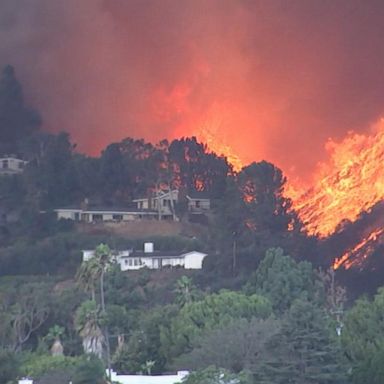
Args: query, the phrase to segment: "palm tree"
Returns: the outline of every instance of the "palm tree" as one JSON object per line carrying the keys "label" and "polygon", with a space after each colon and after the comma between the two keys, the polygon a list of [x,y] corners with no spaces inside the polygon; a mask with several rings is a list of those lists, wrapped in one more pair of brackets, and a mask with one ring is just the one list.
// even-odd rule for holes
{"label": "palm tree", "polygon": [[196,299],[197,294],[197,290],[195,285],[193,284],[193,280],[189,277],[188,277],[184,275],[181,278],[176,281],[175,287],[174,291],[176,295],[176,300],[180,306],[181,307],[192,302],[192,301]]}
{"label": "palm tree", "polygon": [[[106,316],[104,283],[105,273],[112,260],[112,253],[108,245],[101,243],[96,248],[93,257],[87,261],[83,262],[77,274],[79,283],[83,286],[85,291],[90,291],[93,299],[95,301],[95,287],[99,282],[100,290],[100,302],[101,316],[104,317]],[[100,329],[95,326],[98,323],[94,321],[94,324],[90,323],[82,331],[86,335],[94,333],[98,341],[100,337],[98,333]],[[107,326],[105,326],[103,336],[107,351],[107,361],[109,372],[110,370],[110,346]]]}
{"label": "palm tree", "polygon": [[57,325],[54,325],[54,326],[50,328],[48,334],[44,337],[48,341],[52,341],[53,339],[53,343],[50,350],[52,356],[63,356],[63,352],[64,350],[60,339],[64,332],[64,328]]}
{"label": "palm tree", "polygon": [[78,308],[76,312],[75,321],[76,329],[78,330],[83,342],[82,341],[84,352],[88,354],[93,354],[101,358],[103,353],[103,346],[105,343],[105,338],[102,331],[100,326],[101,320],[101,315],[99,310],[95,301],[86,301]]}
{"label": "palm tree", "polygon": [[81,265],[76,274],[76,279],[80,287],[82,287],[85,292],[90,293],[91,298],[92,302],[96,300],[96,296],[95,291],[97,283],[99,279],[100,267],[97,259],[94,257],[86,261],[83,261]]}
{"label": "palm tree", "polygon": [[144,364],[141,365],[141,368],[143,372],[145,372],[146,375],[151,375],[152,369],[155,364],[155,361],[151,360],[147,360]]}

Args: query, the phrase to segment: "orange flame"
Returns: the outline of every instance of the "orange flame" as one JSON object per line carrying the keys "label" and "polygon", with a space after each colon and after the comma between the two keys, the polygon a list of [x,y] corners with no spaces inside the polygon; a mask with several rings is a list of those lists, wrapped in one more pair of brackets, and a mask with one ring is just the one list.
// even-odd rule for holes
{"label": "orange flame", "polygon": [[[286,194],[293,200],[293,207],[298,213],[304,223],[309,234],[314,234],[325,237],[335,232],[340,224],[344,221],[355,221],[362,211],[368,211],[378,202],[384,199],[384,118],[373,126],[371,134],[364,135],[350,132],[346,138],[338,143],[330,139],[325,147],[330,153],[330,160],[326,163],[320,165],[314,177],[315,184],[303,194],[303,187],[298,183],[289,183],[286,188]],[[207,144],[208,148],[218,154],[224,155],[233,166],[235,171],[239,171],[243,165],[240,159],[219,133],[221,121],[210,119],[199,131],[198,138]],[[353,266],[361,266],[365,259],[373,253],[377,239],[384,234],[384,228],[380,227],[372,230],[365,238],[334,261],[333,268],[337,269],[343,266],[347,269]],[[245,195],[245,201],[249,202],[250,197]]]}
{"label": "orange flame", "polygon": [[239,171],[243,166],[243,164],[239,156],[236,154],[231,146],[227,144],[222,132],[221,133],[221,128],[223,123],[221,118],[216,117],[211,117],[204,122],[200,127],[197,133],[197,138],[202,142],[206,144],[209,150],[217,154],[217,155],[226,157],[228,162],[232,165],[235,171]]}
{"label": "orange flame", "polygon": [[326,164],[322,164],[319,169],[314,186],[301,196],[293,186],[288,187],[288,193],[293,201],[293,207],[297,210],[307,229],[310,234],[317,234],[321,236],[326,236],[334,232],[343,220],[355,221],[362,211],[369,211],[373,205],[384,198],[384,170],[383,166],[384,154],[384,119],[374,126],[372,135],[366,135],[350,133],[343,141],[339,143],[329,140],[327,148],[331,153],[330,161]]}
{"label": "orange flame", "polygon": [[[352,266],[361,265],[364,260],[371,255],[374,250],[373,244],[377,239],[380,235],[384,233],[384,228],[379,228],[372,232],[365,238],[354,247],[339,258],[335,259],[333,266],[335,270],[343,265],[347,270]],[[362,256],[354,259],[352,261],[351,256],[358,254],[360,250],[365,250]]]}

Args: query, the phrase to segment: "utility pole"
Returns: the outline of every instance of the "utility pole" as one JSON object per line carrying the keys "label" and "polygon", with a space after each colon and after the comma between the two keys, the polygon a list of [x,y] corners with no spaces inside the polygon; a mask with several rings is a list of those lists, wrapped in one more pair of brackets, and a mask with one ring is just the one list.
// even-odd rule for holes
{"label": "utility pole", "polygon": [[232,263],[233,275],[235,275],[236,268],[237,264],[237,248],[236,237],[236,233],[234,230],[233,235],[233,241],[232,258]]}

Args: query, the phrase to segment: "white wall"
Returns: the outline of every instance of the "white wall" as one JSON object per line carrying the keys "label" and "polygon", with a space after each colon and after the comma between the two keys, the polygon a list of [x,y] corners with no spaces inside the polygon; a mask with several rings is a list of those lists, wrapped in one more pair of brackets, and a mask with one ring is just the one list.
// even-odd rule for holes
{"label": "white wall", "polygon": [[70,210],[56,210],[58,220],[59,219],[68,219],[75,220],[75,212]]}
{"label": "white wall", "polygon": [[180,383],[184,377],[188,375],[189,371],[180,371],[175,375],[160,375],[156,376],[142,375],[118,375],[112,371],[111,377],[112,381],[115,381],[121,384],[173,384]]}
{"label": "white wall", "polygon": [[204,259],[207,255],[203,253],[193,251],[186,254],[185,255],[185,263],[184,265],[185,269],[202,269],[202,264]]}
{"label": "white wall", "polygon": [[33,380],[32,379],[28,379],[23,378],[23,379],[20,380],[19,379],[18,384],[33,384]]}

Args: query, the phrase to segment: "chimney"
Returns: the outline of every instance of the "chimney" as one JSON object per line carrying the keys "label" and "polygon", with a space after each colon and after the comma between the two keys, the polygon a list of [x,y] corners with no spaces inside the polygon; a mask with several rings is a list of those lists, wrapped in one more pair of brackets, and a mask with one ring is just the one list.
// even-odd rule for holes
{"label": "chimney", "polygon": [[144,244],[144,253],[153,253],[154,249],[154,244],[151,242],[147,242],[145,243]]}

